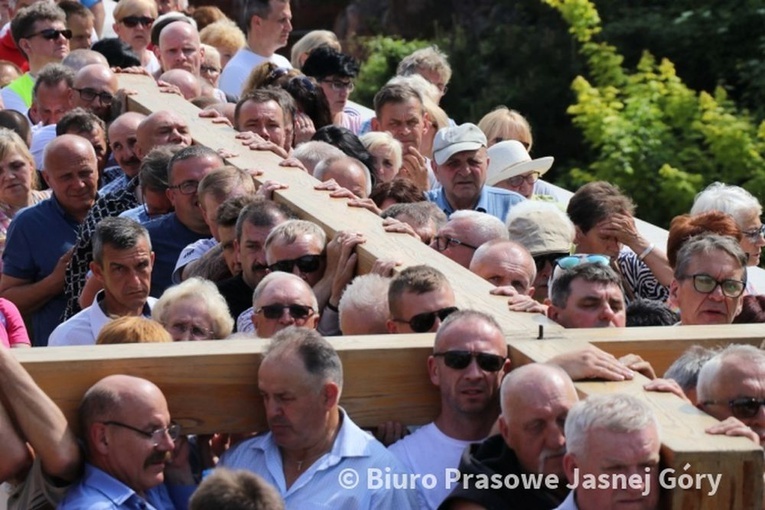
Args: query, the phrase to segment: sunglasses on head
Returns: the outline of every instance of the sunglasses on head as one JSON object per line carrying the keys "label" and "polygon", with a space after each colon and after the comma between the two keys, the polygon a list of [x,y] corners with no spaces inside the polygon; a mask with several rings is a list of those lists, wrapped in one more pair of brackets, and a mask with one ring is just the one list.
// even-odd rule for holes
{"label": "sunglasses on head", "polygon": [[704,402],[704,405],[727,405],[731,410],[734,417],[741,420],[753,418],[758,414],[761,407],[765,405],[765,399],[761,399],[750,397],[743,397],[724,402],[712,401]]}
{"label": "sunglasses on head", "polygon": [[31,38],[36,36],[40,36],[47,40],[55,40],[62,36],[68,40],[70,40],[73,36],[72,30],[66,29],[60,30],[56,29],[51,28],[40,31],[29,35],[25,38]]}
{"label": "sunglasses on head", "polygon": [[303,273],[311,273],[317,271],[320,267],[322,255],[306,255],[296,259],[286,260],[277,262],[268,266],[268,269],[272,272],[278,271],[291,273],[296,265],[298,270]]}
{"label": "sunglasses on head", "polygon": [[457,311],[458,307],[447,307],[437,310],[423,313],[415,315],[408,320],[398,319],[392,319],[396,322],[407,323],[414,332],[421,333],[430,331],[435,323],[436,317],[442,321],[451,314]]}
{"label": "sunglasses on head", "polygon": [[568,255],[555,260],[555,264],[563,269],[570,269],[582,264],[590,263],[602,266],[608,266],[610,263],[610,257],[605,255],[597,254],[576,254],[572,255]]}
{"label": "sunglasses on head", "polygon": [[434,357],[443,357],[445,365],[450,368],[457,370],[463,370],[469,366],[474,357],[478,365],[481,370],[489,372],[498,372],[504,365],[506,358],[498,355],[487,353],[458,350],[442,352],[433,354]]}
{"label": "sunglasses on head", "polygon": [[139,16],[127,16],[120,21],[128,28],[134,28],[140,24],[146,27],[146,28],[150,28],[155,20],[151,17]]}
{"label": "sunglasses on head", "polygon": [[266,305],[257,310],[256,313],[263,313],[263,316],[267,319],[275,320],[281,318],[285,309],[286,309],[291,317],[296,320],[301,320],[313,315],[314,311],[311,307],[307,306],[294,304],[291,305],[275,304]]}

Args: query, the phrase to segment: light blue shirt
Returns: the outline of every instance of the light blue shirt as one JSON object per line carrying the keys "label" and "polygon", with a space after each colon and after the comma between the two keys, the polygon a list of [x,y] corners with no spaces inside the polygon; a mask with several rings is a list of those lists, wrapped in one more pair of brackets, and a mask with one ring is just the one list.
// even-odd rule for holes
{"label": "light blue shirt", "polygon": [[[384,487],[385,475],[391,480],[394,474],[400,479],[409,475],[401,463],[379,442],[361,429],[341,410],[341,426],[331,450],[308,467],[288,489],[284,476],[282,459],[279,449],[270,432],[243,442],[227,452],[222,456],[218,465],[231,469],[247,469],[257,474],[277,488],[285,502],[286,508],[296,510],[325,508],[334,510],[393,509],[399,510],[418,508],[416,491],[412,489],[394,489],[389,481],[389,489]],[[377,488],[376,474],[380,475],[381,488]]]}
{"label": "light blue shirt", "polygon": [[[478,200],[472,210],[486,213],[496,217],[504,222],[508,213],[513,206],[525,200],[523,196],[515,192],[494,187],[484,185],[481,190]],[[455,210],[448,201],[443,187],[424,192],[427,200],[436,204],[439,208],[443,210],[447,217],[451,215]]]}
{"label": "light blue shirt", "polygon": [[126,485],[93,465],[86,463],[84,474],[80,481],[69,490],[66,496],[56,509],[61,510],[176,510],[169,496],[166,487],[162,484],[149,490],[146,499],[142,498]]}
{"label": "light blue shirt", "polygon": [[565,500],[554,510],[579,510],[575,500],[575,490],[571,490]]}

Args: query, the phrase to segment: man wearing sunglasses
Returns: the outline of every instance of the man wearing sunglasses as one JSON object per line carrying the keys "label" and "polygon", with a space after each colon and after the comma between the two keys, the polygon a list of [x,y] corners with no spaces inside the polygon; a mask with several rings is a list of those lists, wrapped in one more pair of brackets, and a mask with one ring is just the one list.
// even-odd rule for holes
{"label": "man wearing sunglasses", "polygon": [[742,422],[754,433],[736,435],[745,435],[761,445],[765,446],[765,372],[765,352],[753,346],[731,344],[704,364],[700,370],[696,387],[698,407],[723,422],[715,427],[717,432],[725,433],[725,429],[733,429]]}
{"label": "man wearing sunglasses", "polygon": [[29,71],[3,88],[0,94],[6,109],[12,109],[26,114],[32,102],[32,93],[36,76],[47,63],[59,63],[69,54],[69,40],[72,36],[72,32],[65,27],[66,20],[65,13],[54,4],[46,2],[38,2],[30,6],[20,10],[13,19],[11,23],[11,32],[18,48],[29,62]]}
{"label": "man wearing sunglasses", "polygon": [[678,252],[674,278],[670,287],[670,298],[680,310],[681,325],[731,324],[736,315],[741,311],[746,283],[746,268],[748,257],[734,238],[710,234],[692,238]]}
{"label": "man wearing sunglasses", "polygon": [[626,306],[620,283],[620,278],[608,265],[608,257],[600,256],[603,260],[600,264],[574,255],[558,261],[559,264],[569,258],[574,259],[576,264],[566,270],[557,267],[553,275],[550,290],[550,304],[548,308],[548,317],[564,327],[571,328],[626,327]]}
{"label": "man wearing sunglasses", "polygon": [[393,334],[404,333],[416,333],[435,332],[446,317],[457,310],[454,293],[445,275],[436,269],[425,265],[420,265],[407,268],[394,278],[390,285],[388,296],[390,317],[387,323],[388,332]]}
{"label": "man wearing sunglasses", "polygon": [[[82,478],[69,492],[58,508],[68,510],[88,508],[149,508],[168,510],[175,508],[170,496],[170,490],[186,502],[193,487],[163,484],[170,481],[164,471],[172,458],[176,440],[180,439],[180,427],[172,423],[166,400],[160,389],[148,380],[125,375],[112,375],[100,380],[85,393],[79,408],[80,423],[87,449],[86,465]],[[180,472],[166,473],[176,479]]]}
{"label": "man wearing sunglasses", "polygon": [[293,274],[281,272],[267,274],[254,290],[252,301],[253,307],[243,312],[237,320],[237,332],[255,332],[258,338],[270,338],[277,332],[291,325],[313,329],[317,327],[319,320],[318,302],[312,290],[303,279]]}
{"label": "man wearing sunglasses", "polygon": [[390,449],[412,473],[433,474],[439,480],[436,488],[417,487],[421,508],[436,509],[450,491],[444,476],[447,468],[457,469],[462,451],[472,443],[484,440],[489,434],[499,415],[499,390],[502,378],[510,366],[504,334],[493,318],[480,312],[467,310],[455,312],[445,319],[436,335],[433,354],[428,359],[427,366],[431,382],[439,388],[441,404],[440,413],[433,422],[418,429],[412,434],[391,445]]}

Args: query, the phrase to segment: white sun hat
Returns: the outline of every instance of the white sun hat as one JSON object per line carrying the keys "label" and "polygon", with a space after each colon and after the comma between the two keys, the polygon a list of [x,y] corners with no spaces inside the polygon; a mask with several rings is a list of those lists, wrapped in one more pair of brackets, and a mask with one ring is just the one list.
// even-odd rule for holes
{"label": "white sun hat", "polygon": [[532,160],[527,151],[521,142],[514,140],[507,140],[496,144],[490,147],[487,152],[490,161],[488,166],[486,183],[492,186],[507,179],[525,174],[531,172],[538,172],[540,176],[547,172],[551,167],[554,161],[554,157],[545,157]]}

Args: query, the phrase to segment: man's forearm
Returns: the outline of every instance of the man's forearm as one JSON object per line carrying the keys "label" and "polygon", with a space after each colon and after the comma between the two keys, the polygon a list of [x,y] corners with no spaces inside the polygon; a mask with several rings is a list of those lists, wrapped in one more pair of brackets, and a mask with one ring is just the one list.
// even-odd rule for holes
{"label": "man's forearm", "polygon": [[63,292],[63,285],[60,285],[49,276],[37,282],[27,283],[6,287],[0,283],[0,296],[13,302],[17,307],[22,315],[27,315],[41,308],[52,298]]}

